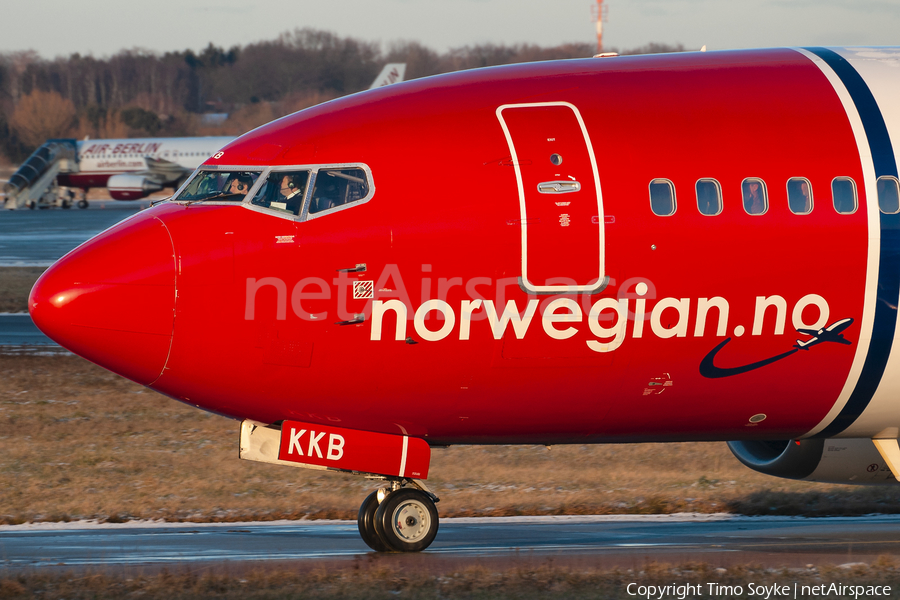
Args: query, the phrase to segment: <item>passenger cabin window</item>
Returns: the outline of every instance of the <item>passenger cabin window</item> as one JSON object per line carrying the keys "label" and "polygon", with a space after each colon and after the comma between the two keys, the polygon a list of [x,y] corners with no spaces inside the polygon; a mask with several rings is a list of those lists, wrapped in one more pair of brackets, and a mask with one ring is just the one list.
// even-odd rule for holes
{"label": "passenger cabin window", "polygon": [[653,213],[659,216],[669,216],[674,214],[676,209],[675,196],[675,191],[673,183],[667,179],[654,179],[649,183],[650,202]]}
{"label": "passenger cabin window", "polygon": [[900,212],[900,185],[897,178],[888,176],[883,176],[878,178],[877,183],[877,191],[880,211],[887,214],[895,214]]}
{"label": "passenger cabin window", "polygon": [[743,205],[746,212],[751,215],[762,215],[767,211],[768,205],[766,187],[764,181],[758,178],[745,178],[741,184]]}
{"label": "passenger cabin window", "polygon": [[720,183],[714,179],[699,179],[696,184],[696,192],[698,207],[701,214],[709,216],[718,215],[722,210],[722,195]]}
{"label": "passenger cabin window", "polygon": [[300,215],[309,179],[309,171],[304,170],[300,171],[283,171],[270,173],[265,182],[259,189],[250,204],[274,209],[295,215]]}
{"label": "passenger cabin window", "polygon": [[787,183],[787,188],[789,208],[794,214],[803,215],[811,213],[813,205],[812,187],[808,179],[795,177],[789,179]]}
{"label": "passenger cabin window", "polygon": [[176,201],[231,201],[240,202],[246,195],[255,183],[261,173],[254,171],[199,171],[176,199]]}
{"label": "passenger cabin window", "polygon": [[313,214],[340,207],[362,199],[368,194],[368,186],[365,172],[361,169],[321,169],[316,175],[310,204],[309,213]]}
{"label": "passenger cabin window", "polygon": [[850,214],[856,211],[857,205],[857,195],[855,183],[850,177],[837,177],[832,182],[833,205],[836,211],[841,214]]}

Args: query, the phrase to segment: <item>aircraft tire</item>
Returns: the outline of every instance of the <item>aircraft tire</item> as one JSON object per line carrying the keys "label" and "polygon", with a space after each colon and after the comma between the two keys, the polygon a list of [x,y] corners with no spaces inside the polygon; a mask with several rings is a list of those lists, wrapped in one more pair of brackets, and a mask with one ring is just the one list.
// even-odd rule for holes
{"label": "aircraft tire", "polygon": [[433,501],[428,495],[418,489],[404,488],[389,494],[379,505],[375,515],[375,530],[390,549],[399,552],[418,552],[424,550],[433,542],[438,530],[439,522],[437,510]]}
{"label": "aircraft tire", "polygon": [[79,209],[84,209],[88,208],[89,204],[87,200],[83,199],[77,202],[77,205]]}
{"label": "aircraft tire", "polygon": [[363,502],[360,508],[358,518],[358,526],[360,534],[363,540],[369,547],[377,552],[388,552],[390,549],[376,532],[374,523],[375,515],[379,505],[377,497],[377,491],[370,494]]}

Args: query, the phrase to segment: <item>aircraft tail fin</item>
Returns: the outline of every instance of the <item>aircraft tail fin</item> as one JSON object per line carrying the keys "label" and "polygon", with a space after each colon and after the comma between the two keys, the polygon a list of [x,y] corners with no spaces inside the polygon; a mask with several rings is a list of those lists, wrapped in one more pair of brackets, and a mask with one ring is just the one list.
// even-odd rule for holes
{"label": "aircraft tail fin", "polygon": [[370,87],[369,89],[373,89],[395,83],[403,81],[405,76],[406,63],[390,63],[385,65]]}

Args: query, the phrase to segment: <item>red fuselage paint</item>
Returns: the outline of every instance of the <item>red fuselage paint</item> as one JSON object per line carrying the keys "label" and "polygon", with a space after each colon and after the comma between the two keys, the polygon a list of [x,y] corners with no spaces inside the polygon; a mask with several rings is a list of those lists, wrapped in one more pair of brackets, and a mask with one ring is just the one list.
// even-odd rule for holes
{"label": "red fuselage paint", "polygon": [[[309,220],[287,218],[246,204],[164,203],[115,227],[123,235],[137,230],[154,242],[115,252],[114,230],[80,247],[46,272],[31,295],[31,313],[42,330],[90,360],[201,409],[267,424],[287,420],[423,438],[433,444],[792,439],[813,430],[837,403],[859,352],[865,311],[871,206],[859,146],[842,100],[818,65],[792,49],[549,62],[478,70],[408,82],[330,102],[269,124],[229,144],[207,166],[366,165],[375,191],[367,202]],[[715,357],[717,367],[749,364],[793,349],[799,327],[823,326],[842,319],[854,319],[842,334],[851,344],[821,344],[741,375],[709,379],[699,372],[700,361],[727,338],[733,338]],[[520,201],[517,167],[528,195],[536,181],[591,178],[590,149],[600,187],[547,197],[552,203],[589,193],[594,207],[543,205],[540,195]],[[710,177],[721,183],[724,209],[717,217],[700,214],[696,204],[695,183]],[[660,177],[674,183],[677,208],[671,217],[652,214],[647,185]],[[792,177],[808,178],[814,193],[814,211],[802,216],[789,210],[785,183]],[[833,178],[846,176],[857,182],[859,209],[841,215],[830,206]],[[748,215],[741,201],[742,181],[749,177],[767,182],[768,211]],[[526,255],[532,284],[545,285],[555,277],[596,288],[586,293],[533,293],[521,280]],[[502,105],[574,106],[588,136],[586,143],[572,111],[535,119]],[[137,344],[146,349],[126,356],[121,352]]]}

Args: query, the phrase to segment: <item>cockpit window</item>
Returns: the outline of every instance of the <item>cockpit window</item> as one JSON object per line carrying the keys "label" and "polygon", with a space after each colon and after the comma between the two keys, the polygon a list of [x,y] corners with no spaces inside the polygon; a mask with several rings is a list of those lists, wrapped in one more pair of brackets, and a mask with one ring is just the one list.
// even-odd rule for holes
{"label": "cockpit window", "polygon": [[251,204],[286,212],[295,215],[300,215],[309,177],[309,171],[308,170],[272,172],[251,200]]}
{"label": "cockpit window", "polygon": [[339,207],[365,198],[368,193],[368,185],[365,171],[361,169],[354,169],[320,169],[316,176],[309,211],[312,214]]}
{"label": "cockpit window", "polygon": [[178,196],[175,201],[207,201],[211,200],[240,202],[253,186],[260,174],[256,171],[199,171]]}

